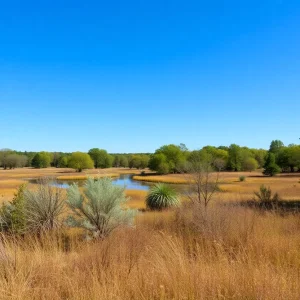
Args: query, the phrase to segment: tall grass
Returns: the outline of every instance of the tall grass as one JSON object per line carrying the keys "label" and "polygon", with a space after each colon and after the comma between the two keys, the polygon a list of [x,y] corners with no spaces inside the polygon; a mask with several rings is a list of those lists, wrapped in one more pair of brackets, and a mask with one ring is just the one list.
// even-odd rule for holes
{"label": "tall grass", "polygon": [[121,229],[114,232],[104,241],[83,242],[75,236],[59,233],[43,236],[40,240],[27,236],[21,241],[3,238],[0,247],[0,279],[1,299],[169,299],[299,299],[300,289],[300,234],[300,216],[290,215],[283,217],[270,213],[261,214],[245,208],[220,206],[214,205],[204,215],[195,207],[184,206],[176,212],[155,212],[155,221],[146,213],[137,219],[136,229]]}
{"label": "tall grass", "polygon": [[170,175],[151,176],[147,175],[148,176],[140,176],[136,175],[132,177],[134,180],[150,182],[158,183],[177,184],[187,184],[188,182],[186,179],[178,176],[177,177]]}

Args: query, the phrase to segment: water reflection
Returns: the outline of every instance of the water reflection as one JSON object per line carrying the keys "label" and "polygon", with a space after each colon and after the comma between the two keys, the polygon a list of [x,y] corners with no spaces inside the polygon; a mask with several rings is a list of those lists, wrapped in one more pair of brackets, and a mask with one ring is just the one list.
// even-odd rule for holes
{"label": "water reflection", "polygon": [[[149,188],[154,184],[140,181],[137,181],[132,179],[133,175],[126,174],[124,175],[119,175],[121,176],[112,180],[113,184],[116,185],[124,187],[127,189],[132,190],[144,190],[148,192]],[[71,184],[75,183],[79,186],[83,186],[85,184],[85,180],[68,180],[70,181],[64,180],[55,180],[55,179],[49,182],[53,186],[63,188],[69,188]],[[30,183],[36,184],[38,180],[34,179],[29,181],[32,182]]]}

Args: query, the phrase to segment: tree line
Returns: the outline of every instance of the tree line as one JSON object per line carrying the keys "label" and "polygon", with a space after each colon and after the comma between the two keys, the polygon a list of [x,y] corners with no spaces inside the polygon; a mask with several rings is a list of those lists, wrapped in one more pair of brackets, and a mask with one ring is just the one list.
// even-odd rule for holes
{"label": "tree line", "polygon": [[218,171],[253,171],[259,169],[264,169],[264,174],[272,176],[280,172],[300,172],[300,145],[292,144],[285,146],[281,140],[273,140],[268,150],[243,147],[233,143],[229,146],[222,146],[218,147],[210,146],[206,146],[199,150],[189,151],[184,144],[176,145],[165,145],[156,150],[149,160],[149,168],[156,171],[161,174],[187,172],[191,163],[195,161],[204,162],[210,162],[214,169]]}
{"label": "tree line", "polygon": [[93,148],[86,153],[77,151],[72,153],[56,152],[48,152],[44,151],[36,152],[20,152],[9,149],[0,149],[0,166],[4,169],[10,169],[26,167],[41,168],[53,167],[60,168],[66,168],[68,167],[73,168],[80,172],[84,169],[118,167],[142,169],[147,168],[150,158],[150,154],[109,154],[105,149]]}
{"label": "tree line", "polygon": [[86,153],[82,152],[65,153],[61,152],[20,152],[7,149],[0,150],[0,167],[7,169],[11,169],[19,167],[23,167],[46,168],[50,166],[60,168],[70,167],[75,169],[80,172],[84,169],[118,167],[142,169],[149,167],[152,170],[162,174],[187,172],[190,163],[196,159],[200,161],[205,161],[209,160],[215,169],[221,171],[253,171],[257,169],[264,169],[265,175],[274,175],[280,172],[291,172],[300,171],[300,145],[293,144],[286,146],[279,140],[273,140],[268,150],[243,147],[233,143],[229,146],[206,146],[199,150],[189,150],[184,144],[176,145],[172,144],[164,145],[156,150],[153,154],[148,153],[126,154],[109,154],[105,149],[93,148]]}

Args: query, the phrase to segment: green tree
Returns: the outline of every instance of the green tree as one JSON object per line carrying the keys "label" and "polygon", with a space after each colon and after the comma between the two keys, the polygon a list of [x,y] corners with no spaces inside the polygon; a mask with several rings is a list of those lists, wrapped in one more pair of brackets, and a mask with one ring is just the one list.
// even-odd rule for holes
{"label": "green tree", "polygon": [[228,167],[230,170],[237,171],[241,171],[242,167],[242,161],[243,157],[241,147],[235,144],[231,144],[228,151],[229,156],[228,159]]}
{"label": "green tree", "polygon": [[68,166],[71,168],[76,169],[76,171],[81,172],[82,172],[83,169],[93,169],[94,165],[94,163],[92,159],[89,154],[81,152],[77,151],[79,152],[73,152],[70,157],[68,162]]}
{"label": "green tree", "polygon": [[122,155],[120,158],[120,161],[119,166],[122,167],[127,168],[129,165],[128,159],[126,155]]}
{"label": "green tree", "polygon": [[50,166],[51,158],[50,154],[47,152],[41,151],[43,152],[38,152],[33,158],[31,163],[34,168],[46,168]]}
{"label": "green tree", "polygon": [[296,167],[297,167],[299,171],[300,163],[300,146],[294,145],[290,145],[287,147],[281,148],[276,157],[277,164],[285,171],[290,170],[288,171],[294,172]]}
{"label": "green tree", "polygon": [[13,154],[11,154],[7,155],[6,160],[5,158],[6,164],[6,168],[12,169],[14,168],[21,167],[25,167],[27,163],[28,158],[24,155],[20,155],[15,153]]}
{"label": "green tree", "polygon": [[276,155],[284,146],[283,142],[279,140],[273,140],[270,145],[269,152],[270,152]]}
{"label": "green tree", "polygon": [[149,168],[154,171],[157,171],[159,175],[160,174],[168,174],[170,171],[169,164],[168,164],[166,156],[162,153],[156,153],[158,154],[154,154],[150,157],[149,164]]}
{"label": "green tree", "polygon": [[57,167],[60,168],[64,168],[68,167],[68,163],[69,157],[66,155],[61,155],[58,161]]}
{"label": "green tree", "polygon": [[141,155],[140,162],[140,169],[144,169],[148,167],[149,162],[150,158],[149,155]]}
{"label": "green tree", "polygon": [[27,158],[27,162],[25,166],[28,167],[32,166],[32,161],[33,157],[37,154],[34,152],[29,152],[25,151],[24,154]]}
{"label": "green tree", "polygon": [[139,169],[140,168],[141,160],[141,156],[139,155],[130,155],[128,163],[129,163],[129,167],[130,169],[135,168]]}
{"label": "green tree", "polygon": [[112,167],[113,159],[113,157],[107,153],[107,151],[103,149],[95,148],[91,148],[88,153],[93,160],[94,162],[94,167],[97,168],[108,168]]}
{"label": "green tree", "polygon": [[113,155],[113,167],[118,167],[116,168],[120,167],[121,156],[119,155]]}
{"label": "green tree", "polygon": [[15,153],[14,151],[10,149],[5,148],[0,150],[0,166],[4,168],[5,169],[7,169],[8,168],[7,163],[8,163],[7,160],[8,156]]}
{"label": "green tree", "polygon": [[253,155],[253,156],[256,160],[258,164],[258,168],[262,168],[265,162],[265,159],[268,151],[263,149],[250,149]]}
{"label": "green tree", "polygon": [[243,170],[246,171],[253,171],[257,169],[258,167],[258,163],[255,158],[251,157],[247,157],[243,162]]}
{"label": "green tree", "polygon": [[52,158],[51,162],[51,166],[54,167],[58,168],[59,167],[59,163],[60,159],[63,155],[63,153],[59,152],[54,152],[52,153],[51,154]]}
{"label": "green tree", "polygon": [[270,152],[267,155],[266,160],[264,165],[264,169],[263,174],[266,175],[273,176],[279,173],[280,173],[281,169],[280,168],[275,162],[275,157],[274,153]]}
{"label": "green tree", "polygon": [[131,209],[124,209],[123,205],[128,200],[125,195],[125,191],[123,187],[115,186],[109,178],[95,179],[89,178],[85,184],[83,194],[81,194],[78,185],[74,184],[67,191],[68,198],[67,203],[74,213],[74,216],[69,216],[68,223],[72,226],[78,226],[84,228],[91,234],[93,238],[100,238],[102,239],[108,236],[112,231],[121,226],[129,226],[133,225],[133,222],[136,211]]}
{"label": "green tree", "polygon": [[223,170],[228,163],[228,159],[229,155],[227,150],[221,149],[211,146],[206,146],[201,149],[201,152],[203,152],[201,161],[202,160],[203,161],[205,155],[205,160],[207,160],[211,161],[212,165],[213,166],[218,170]]}
{"label": "green tree", "polygon": [[165,145],[160,148],[155,152],[157,153],[161,153],[165,155],[168,163],[169,165],[170,172],[174,172],[173,173],[181,171],[180,170],[180,168],[185,161],[186,161],[186,157],[184,153],[180,147],[173,144],[168,144],[170,145]]}
{"label": "green tree", "polygon": [[149,163],[149,167],[150,169],[158,172],[159,173],[180,172],[187,159],[187,155],[188,153],[183,145],[179,146],[173,145],[175,144],[171,144],[169,145],[165,145],[161,147],[155,151],[154,155],[151,156]]}
{"label": "green tree", "polygon": [[141,154],[142,155],[132,155],[129,157],[128,166],[131,168],[143,169],[147,167],[149,162],[149,157],[150,156]]}

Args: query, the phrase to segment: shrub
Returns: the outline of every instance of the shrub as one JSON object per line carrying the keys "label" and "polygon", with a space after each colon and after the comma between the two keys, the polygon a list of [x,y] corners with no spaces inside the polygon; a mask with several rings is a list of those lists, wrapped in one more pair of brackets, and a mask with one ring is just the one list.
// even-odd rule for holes
{"label": "shrub", "polygon": [[26,225],[26,229],[32,232],[40,232],[53,229],[60,227],[61,223],[60,217],[63,212],[65,199],[62,189],[57,187],[52,187],[49,183],[49,179],[40,179],[36,190],[31,191],[29,190],[25,190],[24,195],[25,205]]}
{"label": "shrub", "polygon": [[77,184],[73,184],[67,191],[68,198],[67,203],[74,213],[74,216],[69,216],[67,221],[69,225],[81,227],[87,230],[95,238],[100,238],[102,239],[109,235],[113,230],[120,226],[125,225],[129,226],[132,225],[136,211],[129,209],[125,209],[122,205],[128,200],[125,195],[123,187],[115,186],[110,178],[106,178],[96,179],[88,178],[84,186],[84,193],[82,195]]}
{"label": "shrub", "polygon": [[12,201],[3,205],[0,211],[0,229],[2,231],[14,234],[23,234],[27,232],[35,233],[39,233],[45,230],[48,230],[56,228],[61,224],[59,218],[63,211],[64,201],[63,191],[58,188],[51,187],[47,178],[39,181],[37,189],[32,191],[28,190],[25,185],[21,185],[18,189]]}
{"label": "shrub", "polygon": [[244,182],[246,179],[246,177],[244,176],[240,176],[239,179],[240,182]]}
{"label": "shrub", "polygon": [[272,194],[272,192],[269,186],[268,188],[263,185],[262,184],[259,191],[254,193],[257,198],[258,198],[259,202],[264,203],[275,203],[279,201],[280,199],[280,198],[278,194],[279,193],[275,193],[273,197]]}
{"label": "shrub", "polygon": [[159,183],[152,187],[147,196],[146,201],[146,206],[151,209],[156,210],[160,210],[174,206],[178,206],[180,201],[178,196],[175,190],[171,187],[165,184]]}
{"label": "shrub", "polygon": [[22,184],[18,189],[14,196],[13,200],[10,202],[2,205],[0,212],[0,230],[6,232],[14,234],[20,234],[24,233],[26,228],[25,209],[24,193],[26,188],[26,184]]}

